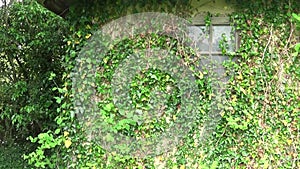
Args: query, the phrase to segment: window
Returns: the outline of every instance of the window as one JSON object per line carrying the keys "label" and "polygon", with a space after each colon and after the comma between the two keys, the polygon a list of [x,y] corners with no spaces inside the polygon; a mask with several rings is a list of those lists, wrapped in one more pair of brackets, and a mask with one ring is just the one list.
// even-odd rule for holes
{"label": "window", "polygon": [[[225,60],[230,59],[222,54],[222,50],[219,46],[220,42],[222,42],[224,38],[226,39],[228,44],[227,49],[228,52],[234,52],[238,47],[238,36],[231,26],[229,21],[229,17],[212,17],[210,26],[205,25],[204,17],[199,16],[192,19],[192,24],[189,29],[190,36],[195,43],[196,47],[199,49],[200,55],[204,57],[201,60],[201,67],[206,65],[211,64],[215,65],[214,71],[216,72],[219,77],[224,77],[225,69],[222,64]],[[227,78],[223,78],[222,82],[226,81]]]}
{"label": "window", "polygon": [[205,26],[204,17],[197,17],[192,20],[192,25],[190,26],[190,30],[191,36],[193,40],[199,43],[198,46],[201,54],[207,54],[211,55],[216,54],[222,54],[222,52],[219,46],[220,41],[224,38],[221,37],[225,36],[228,41],[229,49],[229,51],[234,51],[238,46],[236,42],[237,37],[237,33],[233,32],[232,26],[231,26],[229,21],[229,17],[212,17],[211,20],[211,25],[208,27]]}

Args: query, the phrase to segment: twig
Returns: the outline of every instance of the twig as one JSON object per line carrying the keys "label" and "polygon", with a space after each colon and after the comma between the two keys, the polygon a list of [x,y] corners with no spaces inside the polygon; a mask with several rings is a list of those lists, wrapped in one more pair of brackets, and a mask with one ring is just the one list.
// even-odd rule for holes
{"label": "twig", "polygon": [[291,25],[290,26],[291,28],[289,37],[286,44],[284,48],[286,52],[287,50],[288,44],[289,44],[294,31],[292,22],[290,22]]}
{"label": "twig", "polygon": [[270,43],[273,33],[272,34],[273,28],[273,24],[271,27],[270,34],[266,47],[264,49],[262,60],[263,62],[265,55],[266,51]]}

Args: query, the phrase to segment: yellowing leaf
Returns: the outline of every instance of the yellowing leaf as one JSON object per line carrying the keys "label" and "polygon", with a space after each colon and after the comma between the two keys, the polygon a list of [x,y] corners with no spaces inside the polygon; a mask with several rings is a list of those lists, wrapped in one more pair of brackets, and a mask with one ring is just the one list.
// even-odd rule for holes
{"label": "yellowing leaf", "polygon": [[87,39],[89,39],[91,36],[91,34],[88,34],[84,37]]}
{"label": "yellowing leaf", "polygon": [[201,79],[203,79],[203,74],[204,73],[200,72],[199,77]]}
{"label": "yellowing leaf", "polygon": [[288,145],[291,145],[292,141],[293,140],[289,139],[287,141]]}
{"label": "yellowing leaf", "polygon": [[282,120],[282,122],[286,127],[288,124],[289,123],[285,120]]}
{"label": "yellowing leaf", "polygon": [[108,62],[109,58],[103,58],[103,61],[106,65]]}
{"label": "yellowing leaf", "polygon": [[158,156],[154,157],[154,162],[157,166],[160,162],[161,160],[162,162],[162,156]]}
{"label": "yellowing leaf", "polygon": [[267,160],[264,162],[263,168],[265,169],[269,168],[269,164]]}
{"label": "yellowing leaf", "polygon": [[220,114],[222,117],[224,116],[225,112],[223,111],[221,111]]}
{"label": "yellowing leaf", "polygon": [[69,139],[65,140],[64,144],[65,142],[65,147],[68,148],[70,147],[72,143],[70,139]]}
{"label": "yellowing leaf", "polygon": [[162,160],[164,160],[162,156],[157,156],[155,157],[154,158],[154,162],[155,168],[160,169],[164,169],[166,164],[165,161]]}
{"label": "yellowing leaf", "polygon": [[237,96],[236,95],[232,95],[232,102],[236,102],[237,100]]}
{"label": "yellowing leaf", "polygon": [[174,114],[173,116],[173,120],[176,121],[177,118]]}
{"label": "yellowing leaf", "polygon": [[71,43],[71,41],[67,41],[67,45],[70,45]]}
{"label": "yellowing leaf", "polygon": [[182,165],[181,164],[180,169],[185,169],[185,167],[186,166]]}
{"label": "yellowing leaf", "polygon": [[143,101],[147,101],[147,99],[148,98],[144,97],[140,100]]}
{"label": "yellowing leaf", "polygon": [[243,77],[241,73],[242,72],[239,72],[237,78],[238,80],[242,80],[243,78]]}
{"label": "yellowing leaf", "polygon": [[90,25],[86,25],[86,29],[91,29],[91,26]]}
{"label": "yellowing leaf", "polygon": [[64,130],[64,135],[66,138],[69,134],[69,132],[65,131]]}
{"label": "yellowing leaf", "polygon": [[240,89],[246,96],[247,92],[241,87],[240,88]]}

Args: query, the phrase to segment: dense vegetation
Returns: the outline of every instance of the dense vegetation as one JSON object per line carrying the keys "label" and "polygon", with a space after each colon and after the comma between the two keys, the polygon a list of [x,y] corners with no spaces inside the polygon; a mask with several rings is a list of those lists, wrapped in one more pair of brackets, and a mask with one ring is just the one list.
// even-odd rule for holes
{"label": "dense vegetation", "polygon": [[[1,46],[0,51],[1,55],[0,62],[0,78],[1,82],[0,93],[1,97],[0,108],[1,129],[0,130],[1,135],[0,139],[6,142],[19,138],[21,139],[31,135],[35,136],[45,129],[56,128],[52,121],[58,115],[56,110],[59,106],[53,97],[59,94],[51,89],[61,83],[61,77],[63,69],[61,63],[61,59],[65,52],[63,38],[67,34],[66,23],[61,18],[57,17],[36,3],[27,0],[23,3],[15,3],[11,6],[1,8]],[[58,83],[57,84],[47,79],[54,73],[58,76],[52,79]]]}
{"label": "dense vegetation", "polygon": [[[93,36],[94,32],[107,23],[127,14],[147,11],[168,12],[186,18],[192,17],[194,10],[188,3],[181,3],[174,1],[152,1],[148,3],[142,3],[138,1],[128,1],[125,5],[119,1],[112,2],[104,1],[99,2],[93,1],[86,3],[78,0],[71,9],[65,20],[48,11],[34,1],[26,0],[21,3],[15,3],[8,7],[1,8],[2,19],[0,25],[0,137],[3,153],[8,154],[7,147],[23,144],[19,150],[24,150],[24,158],[32,168],[117,168],[187,168],[300,168],[299,154],[300,148],[300,82],[299,56],[300,44],[296,45],[299,34],[300,16],[294,13],[299,13],[300,7],[296,0],[238,1],[236,12],[230,15],[232,24],[239,33],[240,39],[240,48],[234,53],[226,51],[226,43],[220,44],[224,55],[230,56],[230,60],[223,63],[228,72],[229,81],[225,93],[225,98],[216,104],[212,101],[217,99],[210,84],[214,81],[210,69],[198,69],[193,52],[177,39],[155,34],[143,34],[122,40],[115,44],[97,65],[96,80],[96,95],[100,97],[97,101],[101,115],[112,124],[113,130],[135,137],[147,137],[163,131],[178,118],[176,113],[180,108],[181,100],[175,79],[165,72],[155,69],[145,70],[135,76],[130,85],[132,101],[132,106],[147,110],[153,88],[167,94],[169,87],[174,88],[174,93],[167,95],[167,108],[158,120],[151,119],[146,123],[141,124],[131,119],[126,119],[114,104],[110,93],[112,89],[111,80],[116,67],[129,55],[138,49],[149,49],[153,48],[168,49],[185,62],[193,70],[200,95],[201,101],[196,103],[199,108],[193,128],[183,139],[178,146],[167,153],[145,158],[138,158],[107,151],[94,141],[90,141],[86,136],[84,124],[80,123],[73,102],[77,95],[72,88],[72,73],[81,50]],[[217,108],[221,113],[216,127],[206,131],[208,136],[203,140],[202,127],[212,108]],[[0,168],[23,168],[24,161],[13,164],[0,157]],[[20,158],[20,152],[13,147],[10,152],[15,154],[6,157]],[[207,14],[206,23],[208,24],[212,14]]]}

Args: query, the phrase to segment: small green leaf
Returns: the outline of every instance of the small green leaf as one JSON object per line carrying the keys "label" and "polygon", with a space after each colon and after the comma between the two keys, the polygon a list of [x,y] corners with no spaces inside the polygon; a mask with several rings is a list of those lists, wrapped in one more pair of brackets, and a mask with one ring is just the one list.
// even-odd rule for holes
{"label": "small green leaf", "polygon": [[300,52],[300,43],[299,43],[295,45],[295,50],[298,52]]}
{"label": "small green leaf", "polygon": [[57,121],[58,126],[59,125],[62,124],[62,120],[63,122],[62,118],[58,118]]}
{"label": "small green leaf", "polygon": [[113,109],[114,105],[111,103],[107,104],[106,104],[104,108],[104,110],[109,112],[110,111]]}
{"label": "small green leaf", "polygon": [[298,15],[294,13],[291,15],[300,22],[300,14]]}
{"label": "small green leaf", "polygon": [[58,129],[60,128],[56,129],[54,133],[57,134],[61,133],[60,132],[60,129]]}

